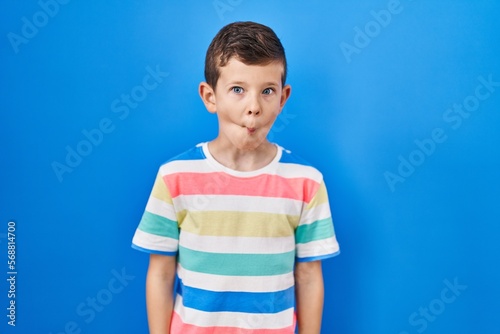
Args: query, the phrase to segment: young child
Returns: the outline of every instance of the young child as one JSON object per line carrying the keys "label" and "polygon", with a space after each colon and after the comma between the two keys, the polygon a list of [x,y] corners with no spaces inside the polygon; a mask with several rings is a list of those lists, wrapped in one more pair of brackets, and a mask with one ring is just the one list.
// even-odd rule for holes
{"label": "young child", "polygon": [[211,333],[233,334],[238,333],[294,333],[297,325],[300,334],[320,333],[324,293],[321,260],[340,253],[334,232],[326,190],[321,173],[291,152],[268,141],[266,137],[290,95],[291,87],[285,83],[287,66],[283,45],[273,31],[264,25],[251,22],[236,22],[223,27],[211,42],[206,55],[205,80],[199,86],[199,94],[209,112],[217,115],[219,126],[218,136],[214,140],[201,144],[171,159],[160,168],[143,216],[133,238],[132,247],[150,253],[150,259],[146,282],[146,297],[150,333],[200,334]]}

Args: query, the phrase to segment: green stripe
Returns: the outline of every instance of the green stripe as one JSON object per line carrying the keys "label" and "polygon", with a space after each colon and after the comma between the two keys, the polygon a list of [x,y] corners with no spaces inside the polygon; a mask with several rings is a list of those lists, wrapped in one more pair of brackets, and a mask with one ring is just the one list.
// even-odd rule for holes
{"label": "green stripe", "polygon": [[276,254],[236,254],[214,253],[205,252],[192,250],[179,245],[179,263],[186,269],[197,272],[218,275],[243,276],[267,276],[284,274],[293,271],[295,256],[295,251]]}
{"label": "green stripe", "polygon": [[296,230],[295,235],[296,239],[296,243],[306,243],[327,238],[334,236],[333,223],[331,217],[326,219],[318,220],[313,223],[299,226]]}
{"label": "green stripe", "polygon": [[145,211],[138,227],[140,230],[152,234],[167,237],[175,239],[179,239],[179,231],[177,222],[161,216]]}

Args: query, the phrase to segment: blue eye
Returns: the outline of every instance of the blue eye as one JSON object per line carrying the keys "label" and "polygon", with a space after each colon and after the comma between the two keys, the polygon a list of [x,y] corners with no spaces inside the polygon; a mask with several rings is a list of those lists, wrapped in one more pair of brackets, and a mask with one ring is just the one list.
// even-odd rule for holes
{"label": "blue eye", "polygon": [[268,88],[264,89],[262,93],[266,95],[267,95],[271,94],[274,90],[271,88]]}
{"label": "blue eye", "polygon": [[243,88],[236,86],[237,87],[232,87],[232,91],[237,94],[239,94],[243,93]]}

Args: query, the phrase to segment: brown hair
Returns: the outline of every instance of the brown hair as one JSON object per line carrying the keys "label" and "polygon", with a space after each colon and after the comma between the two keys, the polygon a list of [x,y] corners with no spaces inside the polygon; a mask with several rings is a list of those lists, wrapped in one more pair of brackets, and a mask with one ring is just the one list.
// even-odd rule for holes
{"label": "brown hair", "polygon": [[287,63],[284,49],[279,39],[272,29],[264,25],[253,22],[234,22],[223,27],[217,34],[212,41],[207,51],[205,62],[205,80],[214,90],[220,75],[219,68],[225,66],[233,56],[240,61],[248,65],[265,65],[274,61],[282,62],[284,68],[282,76],[282,84],[284,87],[287,73]]}

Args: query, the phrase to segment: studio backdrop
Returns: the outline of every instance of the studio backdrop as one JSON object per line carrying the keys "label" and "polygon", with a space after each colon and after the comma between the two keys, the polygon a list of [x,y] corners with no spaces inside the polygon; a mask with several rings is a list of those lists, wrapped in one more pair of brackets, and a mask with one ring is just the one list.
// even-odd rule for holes
{"label": "studio backdrop", "polygon": [[196,89],[203,76],[205,51],[219,28],[233,21],[256,21],[274,28],[287,52],[292,96],[269,134],[269,139],[299,154],[324,173],[341,254],[324,262],[325,300],[322,334],[499,333],[500,287],[500,174],[500,3],[496,1],[443,0],[287,1],[212,0],[208,1],[92,1],[44,0],[38,1],[3,1],[0,7],[0,277],[0,332],[57,334],[148,333],[144,293],[148,256],[130,248],[132,236],[143,212],[158,167],[169,158],[201,142],[213,139],[217,133],[217,118],[205,110]]}

